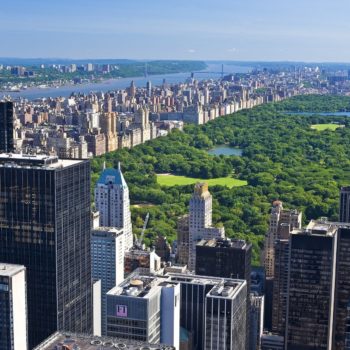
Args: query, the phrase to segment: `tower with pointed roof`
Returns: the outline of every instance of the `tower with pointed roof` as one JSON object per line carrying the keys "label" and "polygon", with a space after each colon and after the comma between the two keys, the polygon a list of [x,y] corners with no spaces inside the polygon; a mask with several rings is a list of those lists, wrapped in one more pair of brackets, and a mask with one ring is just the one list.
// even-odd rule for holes
{"label": "tower with pointed roof", "polygon": [[131,218],[130,207],[129,190],[121,170],[120,162],[117,169],[110,168],[104,169],[95,187],[95,202],[96,208],[100,213],[100,226],[107,227],[122,228],[124,233],[125,241],[125,250],[129,250],[133,245],[133,240]]}

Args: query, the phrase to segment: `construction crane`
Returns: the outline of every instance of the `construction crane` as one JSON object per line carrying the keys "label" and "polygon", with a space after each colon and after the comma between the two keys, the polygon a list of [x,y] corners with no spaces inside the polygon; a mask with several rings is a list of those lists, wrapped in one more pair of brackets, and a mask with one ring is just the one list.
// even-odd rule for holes
{"label": "construction crane", "polygon": [[146,228],[149,220],[149,215],[150,217],[149,211],[146,215],[144,222],[144,224],[139,238],[137,239],[136,240],[136,247],[140,249],[142,249],[143,239]]}

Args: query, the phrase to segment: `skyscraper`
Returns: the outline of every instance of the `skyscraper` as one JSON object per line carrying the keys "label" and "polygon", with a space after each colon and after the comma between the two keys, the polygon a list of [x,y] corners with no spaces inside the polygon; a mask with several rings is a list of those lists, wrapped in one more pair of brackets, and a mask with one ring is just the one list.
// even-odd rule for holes
{"label": "skyscraper", "polygon": [[0,262],[24,265],[27,269],[28,321],[29,347],[32,348],[58,329],[89,334],[92,330],[91,263],[90,222],[90,161],[66,160],[59,160],[55,157],[43,156],[29,156],[0,154],[0,190],[1,194],[0,209]]}
{"label": "skyscraper", "polygon": [[284,337],[285,333],[288,295],[289,291],[288,286],[289,272],[289,268],[290,228],[290,224],[281,224],[281,233],[280,238],[275,243],[275,262],[274,271],[275,275],[273,285],[272,310],[272,331],[277,334]]}
{"label": "skyscraper", "polygon": [[255,294],[256,293],[250,293],[250,306],[249,329],[249,350],[256,350],[260,348],[260,340],[263,333],[264,327],[264,296]]}
{"label": "skyscraper", "polygon": [[290,225],[290,230],[301,228],[302,216],[301,212],[294,210],[289,210],[283,209],[282,201],[274,201],[270,217],[270,221],[269,230],[266,236],[264,252],[265,252],[265,259],[264,264],[267,278],[274,278],[274,244],[277,239],[279,239],[280,234],[279,232],[281,224],[285,223]]}
{"label": "skyscraper", "polygon": [[251,270],[251,255],[252,245],[243,240],[231,239],[220,239],[202,240],[196,245],[196,274],[199,275],[220,277],[242,279],[246,279],[249,289]]}
{"label": "skyscraper", "polygon": [[116,127],[116,121],[117,117],[115,113],[113,112],[106,112],[108,113],[103,113],[100,117],[100,123],[102,132],[105,134],[106,146],[106,152],[108,152],[115,151],[118,147],[118,143]]}
{"label": "skyscraper", "polygon": [[289,294],[287,310],[287,314],[286,345],[288,350],[313,349],[325,349],[329,350],[333,349],[332,345],[335,319],[333,310],[335,303],[336,262],[337,244],[337,226],[333,224],[324,222],[311,221],[305,230],[293,230],[290,243],[289,284]]}
{"label": "skyscraper", "polygon": [[196,270],[196,244],[202,239],[223,238],[225,234],[224,227],[212,227],[212,197],[208,189],[208,185],[205,183],[197,183],[194,189],[194,193],[190,200],[189,211],[189,270]]}
{"label": "skyscraper", "polygon": [[119,230],[115,228],[98,227],[92,230],[91,238],[92,250],[91,248],[92,260],[92,277],[95,279],[101,280],[101,318],[102,322],[101,325],[102,335],[106,335],[106,293],[115,286],[120,284],[124,279],[124,242],[123,229]]}
{"label": "skyscraper", "polygon": [[129,190],[123,175],[121,171],[120,164],[118,164],[118,169],[104,169],[95,187],[95,202],[96,208],[100,213],[100,226],[107,227],[112,227],[120,229],[123,229],[125,241],[124,249],[129,250],[133,245],[133,239],[131,219],[129,194]]}
{"label": "skyscraper", "polygon": [[27,330],[27,315],[26,292],[26,270],[24,266],[0,263],[0,350],[26,350],[28,345]]}
{"label": "skyscraper", "polygon": [[247,338],[249,329],[250,289],[251,263],[251,255],[252,245],[243,240],[227,239],[220,239],[202,240],[196,245],[196,274],[199,275],[232,278],[246,280],[247,285],[245,298],[246,302],[247,312],[246,320]]}
{"label": "skyscraper", "polygon": [[153,96],[152,95],[152,82],[150,81],[148,81],[146,85],[147,95],[149,97]]}
{"label": "skyscraper", "polygon": [[345,222],[349,223],[350,221],[350,186],[346,186],[348,187],[341,187],[340,193],[340,197],[339,216],[339,221],[341,222]]}
{"label": "skyscraper", "polygon": [[7,152],[14,152],[14,110],[12,102],[0,102],[0,153]]}
{"label": "skyscraper", "polygon": [[246,304],[247,286],[246,281],[242,280],[221,278],[177,273],[168,273],[168,281],[173,283],[178,282],[181,287],[181,300],[180,323],[181,327],[193,335],[193,349],[199,350],[210,349],[225,349],[229,350],[240,349],[246,349]]}
{"label": "skyscraper", "polygon": [[333,348],[335,350],[342,350],[340,349],[349,350],[350,348],[350,272],[350,224],[339,223],[338,226],[338,240],[337,263],[336,295],[335,300],[336,300],[335,307],[335,332]]}
{"label": "skyscraper", "polygon": [[177,223],[177,256],[176,256],[178,264],[188,265],[189,259],[189,250],[190,246],[189,235],[189,215],[184,215],[180,217],[179,216]]}
{"label": "skyscraper", "polygon": [[217,285],[206,295],[205,304],[205,350],[220,350],[225,349],[236,350],[247,350],[246,338],[247,340],[246,317],[247,286],[245,281],[226,281],[226,283]]}

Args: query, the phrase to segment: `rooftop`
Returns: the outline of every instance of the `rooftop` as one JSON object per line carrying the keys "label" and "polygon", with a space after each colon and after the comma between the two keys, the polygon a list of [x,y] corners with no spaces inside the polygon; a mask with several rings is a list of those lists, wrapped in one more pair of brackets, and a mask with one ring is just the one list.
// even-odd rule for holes
{"label": "rooftop", "polygon": [[0,153],[0,167],[36,167],[53,169],[56,168],[62,168],[77,164],[84,161],[83,160],[63,159],[59,159],[56,156],[40,155],[14,154],[15,153]]}
{"label": "rooftop", "polygon": [[238,281],[230,280],[226,280],[219,284],[215,285],[209,292],[207,296],[218,298],[230,298],[234,297],[243,286],[245,282],[244,280]]}
{"label": "rooftop", "polygon": [[238,293],[238,291],[246,285],[246,280],[224,278],[218,277],[203,276],[188,274],[184,274],[168,273],[166,276],[168,277],[168,281],[182,283],[194,284],[199,285],[211,285],[214,287],[209,291],[208,296],[214,297],[223,298],[231,297]]}
{"label": "rooftop", "polygon": [[119,350],[117,349],[124,350],[175,350],[175,347],[157,344],[152,344],[121,339],[105,337],[98,337],[86,335],[68,334],[57,332],[33,349],[36,350]]}
{"label": "rooftop", "polygon": [[91,232],[93,236],[104,237],[119,236],[123,234],[123,229],[116,228],[112,227],[94,227]]}
{"label": "rooftop", "polygon": [[249,245],[245,240],[233,239],[228,239],[221,238],[217,239],[205,240],[204,239],[200,241],[197,245],[197,246],[210,247],[233,248],[245,250]]}
{"label": "rooftop", "polygon": [[105,169],[104,169],[99,178],[97,182],[97,184],[102,185],[112,184],[121,186],[126,187],[127,187],[127,185],[123,175],[121,171],[120,164],[119,162],[118,167],[118,169],[111,168]]}
{"label": "rooftop", "polygon": [[160,287],[172,287],[180,283],[184,283],[200,285],[209,285],[213,286],[208,295],[212,297],[221,298],[231,298],[238,293],[241,288],[247,284],[244,280],[215,277],[202,276],[182,273],[168,273],[161,276],[160,275],[142,274],[143,269],[138,269],[119,285],[110,290],[107,294],[117,296],[125,296],[137,298],[148,298],[153,291],[158,291]]}
{"label": "rooftop", "polygon": [[26,269],[25,266],[21,265],[8,264],[0,263],[0,276],[11,277],[22,271]]}
{"label": "rooftop", "polygon": [[167,281],[167,278],[162,276],[157,276],[140,274],[138,270],[133,273],[119,285],[111,289],[107,294],[115,296],[124,296],[138,298],[148,298],[154,290],[159,290],[158,287],[163,283]]}
{"label": "rooftop", "polygon": [[307,226],[305,230],[300,230],[308,234],[308,233],[314,235],[333,236],[336,232],[338,228],[334,223],[328,222],[326,218],[322,218],[319,220],[311,220]]}

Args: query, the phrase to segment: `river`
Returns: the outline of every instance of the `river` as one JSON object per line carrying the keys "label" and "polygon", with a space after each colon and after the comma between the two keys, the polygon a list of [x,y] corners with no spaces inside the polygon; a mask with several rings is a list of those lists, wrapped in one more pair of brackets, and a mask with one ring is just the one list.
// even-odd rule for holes
{"label": "river", "polygon": [[[112,79],[97,83],[91,83],[75,85],[67,85],[56,88],[48,88],[44,89],[36,88],[31,88],[18,92],[12,92],[0,93],[2,95],[10,96],[14,99],[21,97],[31,100],[47,97],[66,97],[73,93],[83,93],[87,94],[92,91],[99,92],[105,92],[113,90],[124,89],[130,85],[131,80],[134,80],[137,87],[145,87],[148,80],[151,81],[153,86],[162,85],[164,78],[168,84],[174,84],[184,82],[190,77],[190,72],[186,73],[182,73],[158,75],[153,75],[146,77],[123,78],[119,79]],[[221,72],[221,64],[207,63],[207,68],[199,73],[195,73],[194,77],[198,80],[213,79],[217,79],[221,76],[215,72]],[[250,71],[251,67],[235,65],[225,65],[224,68],[225,73],[245,73]]]}

